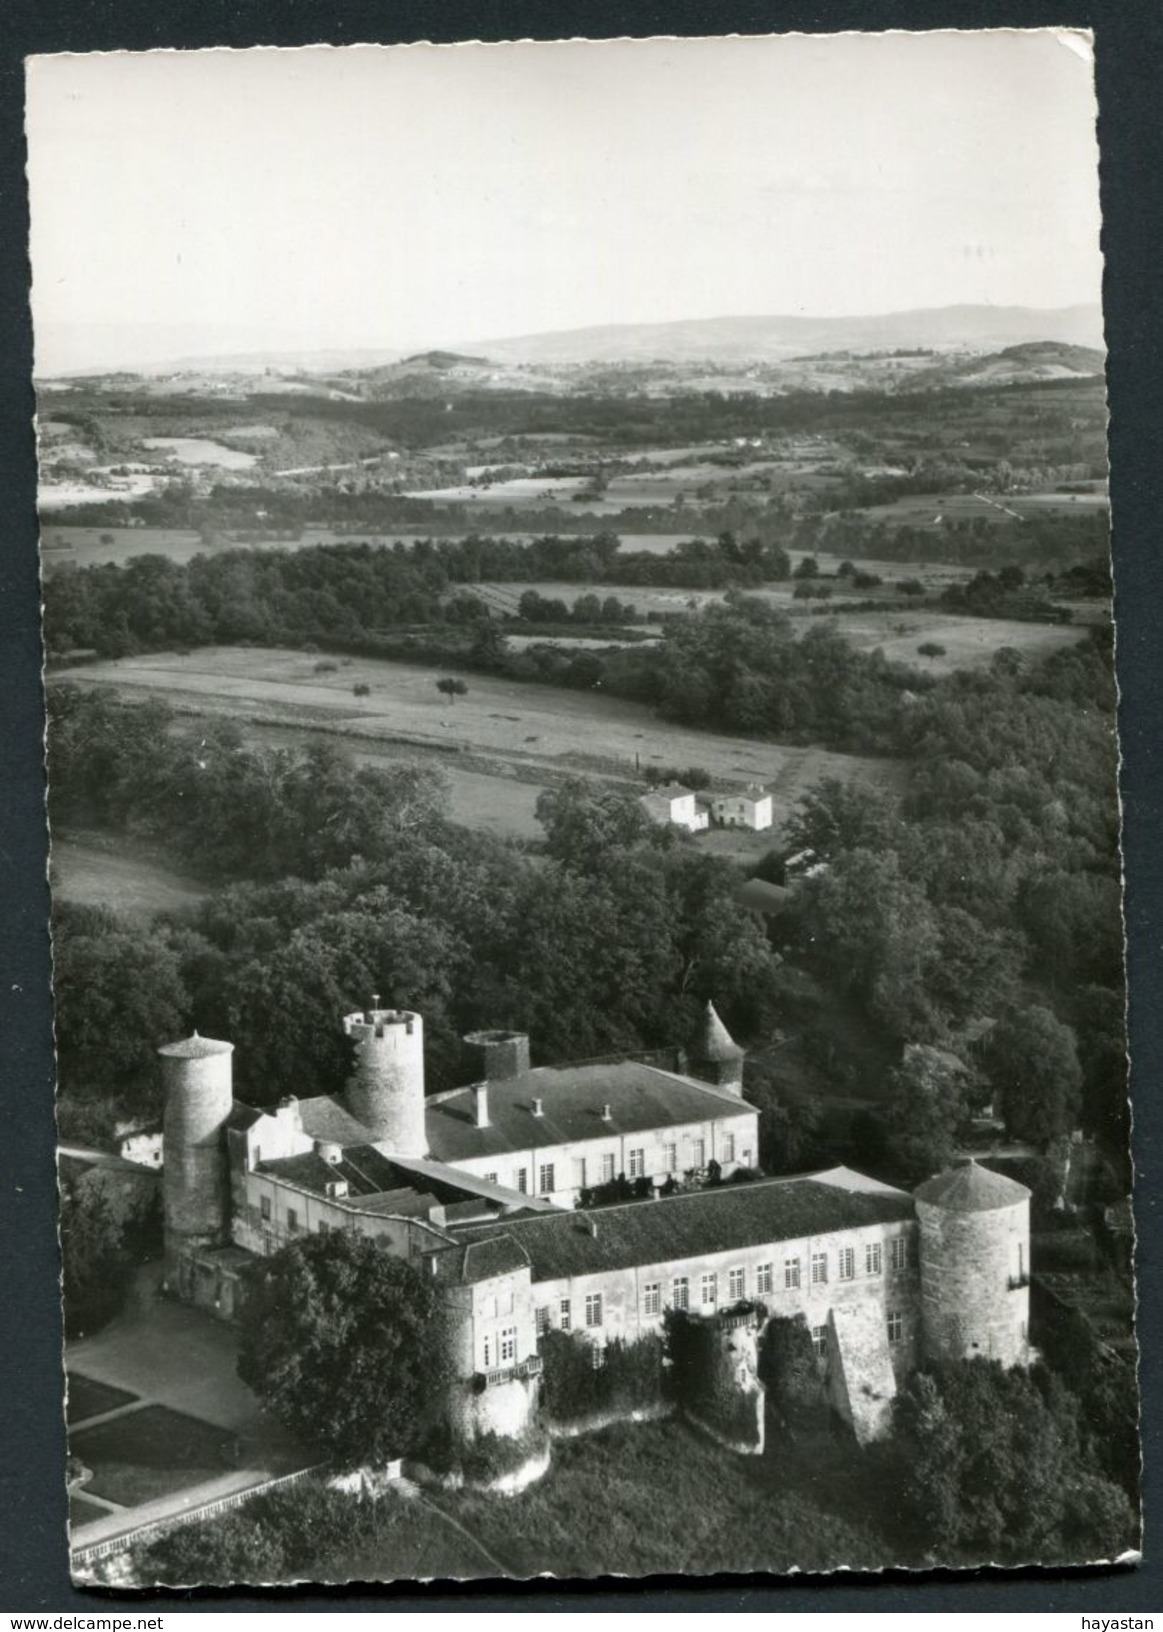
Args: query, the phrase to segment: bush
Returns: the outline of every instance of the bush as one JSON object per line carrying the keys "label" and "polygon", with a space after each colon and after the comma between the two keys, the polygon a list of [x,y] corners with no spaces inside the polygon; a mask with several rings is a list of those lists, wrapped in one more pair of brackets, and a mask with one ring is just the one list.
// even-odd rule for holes
{"label": "bush", "polygon": [[359,683],[353,686],[353,694],[357,697],[366,697],[370,695],[371,691],[370,685],[363,683]]}
{"label": "bush", "polygon": [[767,1391],[768,1402],[782,1423],[792,1429],[811,1430],[819,1428],[826,1418],[827,1404],[824,1383],[812,1338],[805,1317],[800,1314],[792,1317],[774,1317],[768,1322],[760,1340],[758,1360],[759,1375]]}
{"label": "bush", "polygon": [[338,664],[334,662],[326,660],[317,661],[313,666],[313,672],[318,675],[338,672]]}
{"label": "bush", "polygon": [[538,1346],[544,1365],[541,1389],[542,1408],[550,1422],[571,1423],[599,1413],[624,1413],[653,1407],[662,1400],[663,1346],[661,1338],[650,1334],[631,1343],[615,1338],[599,1351],[582,1334],[551,1330],[542,1335]]}

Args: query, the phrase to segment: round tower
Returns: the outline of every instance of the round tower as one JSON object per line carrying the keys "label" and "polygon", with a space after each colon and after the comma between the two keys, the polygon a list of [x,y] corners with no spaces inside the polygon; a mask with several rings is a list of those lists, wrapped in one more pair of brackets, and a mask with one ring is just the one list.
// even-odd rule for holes
{"label": "round tower", "polygon": [[164,1152],[163,1183],[167,1280],[176,1285],[180,1263],[194,1250],[229,1241],[229,1180],[223,1130],[233,1106],[232,1063],[233,1044],[199,1036],[195,1031],[189,1038],[159,1048],[162,1063]]}
{"label": "round tower", "polygon": [[958,1360],[980,1357],[999,1360],[1006,1366],[1029,1363],[1029,1191],[1025,1186],[970,1159],[924,1182],[914,1193],[919,1229],[922,1312],[925,1354],[933,1360]]}
{"label": "round tower", "polygon": [[463,1039],[463,1052],[470,1081],[502,1081],[526,1074],[530,1069],[530,1050],[528,1034],[504,1030],[483,1030],[466,1034]]}
{"label": "round tower", "polygon": [[428,1149],[425,1124],[425,1089],[422,1018],[412,1011],[373,1008],[344,1017],[344,1030],[354,1044],[354,1063],[343,1099],[352,1116],[368,1129],[372,1141],[384,1143],[401,1156],[424,1157]]}
{"label": "round tower", "polygon": [[702,1080],[742,1096],[745,1051],[733,1039],[719,1016],[712,1002],[708,1000],[697,1031],[687,1046],[686,1053],[689,1068],[692,1074]]}

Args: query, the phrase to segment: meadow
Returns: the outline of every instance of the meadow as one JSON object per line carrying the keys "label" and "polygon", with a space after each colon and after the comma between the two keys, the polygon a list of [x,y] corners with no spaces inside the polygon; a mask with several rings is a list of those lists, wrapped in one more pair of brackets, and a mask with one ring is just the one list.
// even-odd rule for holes
{"label": "meadow", "polygon": [[[572,774],[605,776],[632,784],[648,765],[698,765],[725,782],[763,781],[772,791],[777,827],[810,785],[828,775],[891,787],[900,786],[904,770],[894,761],[692,730],[657,720],[647,707],[612,697],[478,675],[469,678],[467,695],[451,703],[436,691],[437,668],[368,659],[349,659],[322,673],[319,658],[296,651],[222,647],[181,654],[157,654],[56,670],[56,676],[84,686],[109,685],[127,697],[158,696],[183,713],[234,719],[250,732],[256,725],[333,733],[358,753],[436,750],[449,769],[483,773],[472,785],[461,781],[459,819],[529,837],[529,801],[539,784]],[[353,695],[356,684],[371,688],[366,698]],[[532,790],[516,792],[514,778]]]}

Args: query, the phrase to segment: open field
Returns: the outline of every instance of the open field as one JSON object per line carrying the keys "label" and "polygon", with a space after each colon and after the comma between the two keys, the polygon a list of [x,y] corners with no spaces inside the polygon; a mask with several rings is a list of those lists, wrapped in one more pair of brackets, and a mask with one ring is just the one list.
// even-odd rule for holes
{"label": "open field", "polygon": [[[987,667],[998,650],[1008,646],[1033,659],[1076,643],[1088,633],[1086,625],[1062,625],[960,616],[925,610],[914,613],[904,606],[889,612],[855,612],[840,619],[840,628],[855,648],[866,652],[880,647],[887,658],[912,665],[932,674],[948,673],[955,669]],[[945,654],[934,658],[918,656],[918,645],[931,642],[945,647]]]}
{"label": "open field", "polygon": [[106,834],[74,834],[53,836],[51,852],[50,877],[54,898],[89,906],[107,906],[138,921],[148,921],[158,914],[194,907],[209,893],[208,887],[177,872],[123,834],[115,839]]}
{"label": "open field", "polygon": [[1065,512],[1108,507],[1109,501],[1106,491],[1080,494],[1045,492],[1009,494],[956,493],[928,495],[907,495],[889,503],[861,508],[858,513],[872,520],[931,529],[948,522],[981,519],[996,521],[1018,519],[1035,512],[1058,511]]}
{"label": "open field", "polygon": [[[583,693],[480,676],[470,677],[468,695],[450,705],[434,688],[439,669],[373,660],[353,660],[332,674],[317,674],[315,658],[295,651],[225,648],[207,648],[191,654],[143,656],[58,671],[58,676],[82,685],[111,685],[128,696],[158,696],[183,711],[232,717],[243,724],[323,729],[343,737],[351,748],[367,753],[375,745],[407,745],[475,756],[472,771],[496,765],[511,801],[513,775],[533,783],[571,773],[635,780],[636,765],[698,765],[725,782],[765,781],[773,791],[776,822],[780,824],[808,786],[826,776],[899,787],[904,768],[892,761],[694,731],[659,721],[646,707],[592,692]],[[353,697],[354,684],[370,685],[368,698]]]}

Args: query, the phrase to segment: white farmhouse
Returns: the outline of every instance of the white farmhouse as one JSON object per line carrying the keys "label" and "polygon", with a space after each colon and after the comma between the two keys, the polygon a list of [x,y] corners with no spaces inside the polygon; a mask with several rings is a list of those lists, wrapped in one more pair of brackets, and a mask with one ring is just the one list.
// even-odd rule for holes
{"label": "white farmhouse", "polygon": [[706,829],[710,823],[707,810],[699,808],[695,793],[676,782],[671,782],[642,795],[640,801],[647,814],[655,821],[662,825],[672,824],[693,832]]}
{"label": "white farmhouse", "polygon": [[745,788],[716,792],[711,798],[711,813],[715,823],[726,826],[746,827],[755,831],[761,831],[771,828],[773,821],[772,795],[764,787],[752,783]]}

